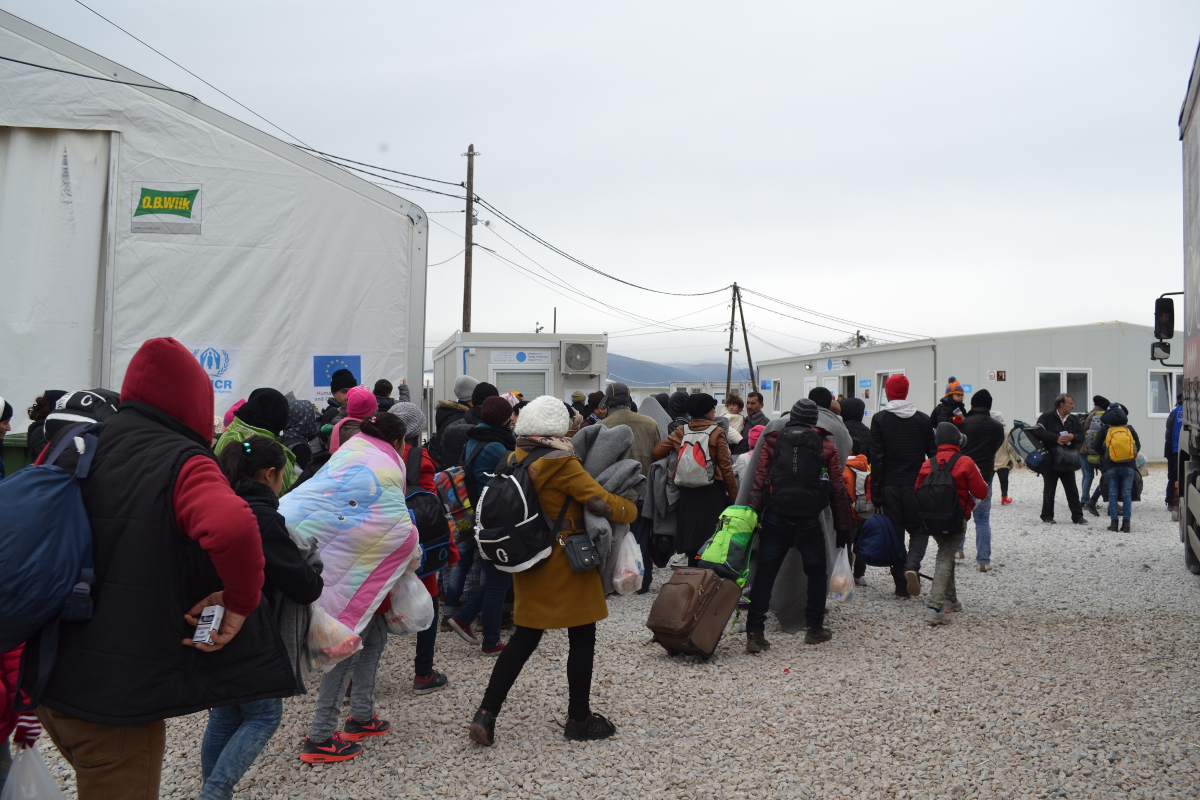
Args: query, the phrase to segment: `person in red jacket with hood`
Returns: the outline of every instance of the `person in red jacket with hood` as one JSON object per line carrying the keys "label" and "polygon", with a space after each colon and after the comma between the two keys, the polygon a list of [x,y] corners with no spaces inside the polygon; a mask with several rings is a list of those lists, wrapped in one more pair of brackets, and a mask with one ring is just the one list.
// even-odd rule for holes
{"label": "person in red jacket with hood", "polygon": [[[165,719],[214,707],[292,695],[296,681],[284,658],[273,616],[259,604],[264,578],[262,544],[255,515],[234,492],[211,452],[213,395],[210,379],[186,347],[170,337],[147,340],[131,360],[122,385],[120,410],[101,424],[89,476],[80,485],[92,528],[95,568],[92,620],[61,625],[57,654],[39,698],[38,716],[65,759],[75,768],[79,800],[150,800],[158,797],[165,743]],[[224,605],[225,617],[211,645],[191,642],[197,615],[207,605]],[[32,695],[42,654],[32,641],[24,650],[21,688]]]}
{"label": "person in red jacket with hood", "polygon": [[976,501],[986,499],[990,490],[974,461],[960,452],[968,439],[954,422],[942,422],[937,425],[935,437],[937,451],[934,457],[924,462],[916,479],[917,491],[930,478],[935,460],[940,470],[953,459],[950,471],[957,493],[957,500],[963,512],[963,520],[960,530],[946,534],[931,534],[938,544],[938,549],[933,584],[925,614],[927,622],[934,626],[949,622],[949,611],[960,611],[962,607],[957,598],[954,576],[956,551],[962,546],[965,535],[965,523],[970,517]]}

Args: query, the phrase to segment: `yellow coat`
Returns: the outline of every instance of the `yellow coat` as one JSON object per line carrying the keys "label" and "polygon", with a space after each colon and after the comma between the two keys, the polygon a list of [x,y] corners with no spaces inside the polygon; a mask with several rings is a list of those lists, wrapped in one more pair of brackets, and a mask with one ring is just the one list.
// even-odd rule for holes
{"label": "yellow coat", "polygon": [[[607,608],[598,568],[579,573],[571,571],[563,546],[554,546],[550,560],[532,570],[514,574],[514,621],[519,626],[538,629],[566,628],[594,623],[607,617]],[[637,508],[634,502],[605,491],[583,468],[578,457],[565,451],[555,451],[531,464],[529,473],[543,511],[552,521],[557,519],[565,502],[572,499],[560,532],[559,543],[570,533],[583,531],[583,503],[591,497],[601,497],[614,512],[613,521],[632,522],[636,520]],[[528,453],[518,447],[512,457],[522,458]]]}

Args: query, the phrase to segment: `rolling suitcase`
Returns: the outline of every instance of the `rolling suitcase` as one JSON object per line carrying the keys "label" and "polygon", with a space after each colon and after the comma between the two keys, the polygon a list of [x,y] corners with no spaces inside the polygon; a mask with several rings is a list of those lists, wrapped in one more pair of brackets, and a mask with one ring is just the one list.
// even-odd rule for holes
{"label": "rolling suitcase", "polygon": [[684,568],[676,571],[659,592],[646,623],[658,642],[672,655],[680,653],[698,654],[707,659],[715,650],[741,595],[741,590],[736,581],[723,578],[711,570]]}

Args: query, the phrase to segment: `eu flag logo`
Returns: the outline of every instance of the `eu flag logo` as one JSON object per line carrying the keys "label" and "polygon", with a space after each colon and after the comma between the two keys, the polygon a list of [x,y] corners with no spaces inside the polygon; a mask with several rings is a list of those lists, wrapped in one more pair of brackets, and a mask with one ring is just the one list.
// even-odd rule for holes
{"label": "eu flag logo", "polygon": [[329,355],[325,356],[313,356],[313,387],[329,387],[333,373],[341,369],[348,369],[355,377],[356,383],[359,383],[362,375],[361,368],[361,355]]}

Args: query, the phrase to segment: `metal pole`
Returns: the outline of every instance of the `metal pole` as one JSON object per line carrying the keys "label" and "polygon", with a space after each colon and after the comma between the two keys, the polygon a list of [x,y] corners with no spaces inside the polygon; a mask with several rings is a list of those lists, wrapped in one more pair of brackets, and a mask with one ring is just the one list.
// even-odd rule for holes
{"label": "metal pole", "polygon": [[735,316],[737,309],[737,286],[735,282],[733,287],[731,299],[731,317],[729,331],[729,343],[727,349],[728,358],[727,363],[726,397],[727,399],[731,391],[732,363],[733,344],[734,338]]}
{"label": "metal pole", "polygon": [[737,299],[737,305],[741,324],[743,331],[744,344],[747,352],[747,358],[749,367],[750,379],[752,385],[751,390],[758,391],[758,382],[754,367],[748,340],[748,333],[744,318],[744,309],[742,305],[740,294],[740,290],[735,283],[734,288]]}
{"label": "metal pole", "polygon": [[554,307],[553,322],[553,333],[557,334],[557,309],[558,308]]}
{"label": "metal pole", "polygon": [[472,269],[474,212],[473,207],[473,161],[476,154],[472,143],[465,155],[468,159],[466,190],[466,217],[463,302],[463,316],[462,329],[463,333],[471,331],[472,292]]}

